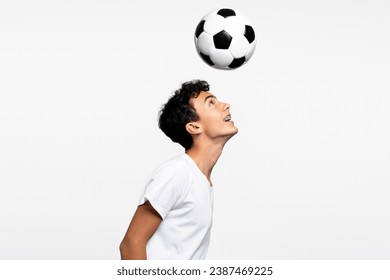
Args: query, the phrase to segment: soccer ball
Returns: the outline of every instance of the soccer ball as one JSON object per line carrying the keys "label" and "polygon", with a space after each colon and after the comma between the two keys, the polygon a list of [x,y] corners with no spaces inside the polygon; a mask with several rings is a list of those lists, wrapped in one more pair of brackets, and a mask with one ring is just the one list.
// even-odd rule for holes
{"label": "soccer ball", "polygon": [[256,40],[255,33],[253,28],[243,14],[239,11],[226,8],[214,10],[204,16],[196,27],[194,39],[196,48],[198,53],[205,63],[215,68],[230,70],[235,69],[243,65],[250,59],[254,52],[256,44]]}

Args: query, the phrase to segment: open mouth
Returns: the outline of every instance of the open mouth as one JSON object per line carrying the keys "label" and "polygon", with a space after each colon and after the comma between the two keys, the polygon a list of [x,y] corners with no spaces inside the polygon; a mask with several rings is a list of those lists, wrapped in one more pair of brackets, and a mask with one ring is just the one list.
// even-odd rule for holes
{"label": "open mouth", "polygon": [[224,122],[232,121],[231,120],[231,115],[230,114],[224,118]]}

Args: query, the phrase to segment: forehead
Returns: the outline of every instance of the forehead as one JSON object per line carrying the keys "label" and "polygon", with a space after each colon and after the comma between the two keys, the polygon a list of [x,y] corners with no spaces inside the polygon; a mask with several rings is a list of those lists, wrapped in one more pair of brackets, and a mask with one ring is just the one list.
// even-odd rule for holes
{"label": "forehead", "polygon": [[207,99],[211,97],[214,98],[215,98],[217,97],[213,94],[209,92],[201,91],[197,97],[192,99],[197,100],[201,102],[203,102]]}
{"label": "forehead", "polygon": [[215,97],[212,93],[204,91],[201,91],[197,97],[192,97],[190,100],[190,104],[195,107],[199,106],[203,104],[204,104],[205,100],[211,97]]}

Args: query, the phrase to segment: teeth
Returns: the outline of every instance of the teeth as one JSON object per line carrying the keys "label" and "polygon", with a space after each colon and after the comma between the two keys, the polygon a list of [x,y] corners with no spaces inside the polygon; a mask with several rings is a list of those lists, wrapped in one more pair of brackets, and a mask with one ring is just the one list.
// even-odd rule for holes
{"label": "teeth", "polygon": [[225,123],[226,122],[231,120],[231,116],[229,114],[228,116],[224,118]]}

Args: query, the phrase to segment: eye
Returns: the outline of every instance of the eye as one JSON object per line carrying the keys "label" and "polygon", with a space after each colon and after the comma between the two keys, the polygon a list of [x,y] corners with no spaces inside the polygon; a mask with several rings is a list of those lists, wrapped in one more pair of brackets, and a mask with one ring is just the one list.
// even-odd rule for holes
{"label": "eye", "polygon": [[215,103],[216,103],[214,99],[210,99],[209,105],[215,105]]}

